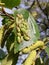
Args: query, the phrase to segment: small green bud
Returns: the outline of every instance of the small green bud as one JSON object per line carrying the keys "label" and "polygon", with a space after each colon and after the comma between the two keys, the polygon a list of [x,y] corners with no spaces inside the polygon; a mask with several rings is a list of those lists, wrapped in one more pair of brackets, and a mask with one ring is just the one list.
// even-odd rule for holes
{"label": "small green bud", "polygon": [[21,37],[21,33],[17,33],[18,36]]}
{"label": "small green bud", "polygon": [[18,35],[17,39],[18,43],[21,43],[21,39]]}
{"label": "small green bud", "polygon": [[20,28],[17,26],[16,25],[17,32],[20,32]]}
{"label": "small green bud", "polygon": [[23,38],[24,38],[25,41],[29,41],[30,39],[30,37],[24,34]]}

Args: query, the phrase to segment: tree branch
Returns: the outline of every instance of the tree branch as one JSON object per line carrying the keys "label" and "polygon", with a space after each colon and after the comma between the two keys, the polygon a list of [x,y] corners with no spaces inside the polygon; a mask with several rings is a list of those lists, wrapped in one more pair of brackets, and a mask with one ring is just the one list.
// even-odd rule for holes
{"label": "tree branch", "polygon": [[30,10],[35,3],[35,0],[34,0],[31,5],[27,10]]}
{"label": "tree branch", "polygon": [[37,3],[39,7],[44,14],[47,18],[48,22],[49,21],[48,17],[45,13],[41,6],[40,5],[38,0],[37,1]]}

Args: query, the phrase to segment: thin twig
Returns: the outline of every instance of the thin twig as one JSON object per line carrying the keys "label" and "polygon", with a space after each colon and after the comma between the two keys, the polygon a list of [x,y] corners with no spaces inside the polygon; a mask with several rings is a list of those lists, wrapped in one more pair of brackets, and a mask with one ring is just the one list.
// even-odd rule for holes
{"label": "thin twig", "polygon": [[2,10],[3,14],[4,14],[10,18],[10,19],[14,20],[14,17],[13,17],[7,13],[5,11],[3,7],[2,6]]}
{"label": "thin twig", "polygon": [[31,5],[28,9],[29,11],[35,3],[35,0],[34,0]]}
{"label": "thin twig", "polygon": [[47,18],[48,22],[49,20],[47,16],[39,3],[39,1],[37,0],[37,3],[39,7],[44,14]]}

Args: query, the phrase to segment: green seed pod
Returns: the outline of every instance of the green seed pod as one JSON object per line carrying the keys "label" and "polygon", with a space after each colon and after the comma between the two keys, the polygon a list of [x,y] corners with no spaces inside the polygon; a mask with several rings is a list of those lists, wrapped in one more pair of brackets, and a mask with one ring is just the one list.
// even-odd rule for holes
{"label": "green seed pod", "polygon": [[25,27],[24,26],[22,23],[18,26],[21,28]]}
{"label": "green seed pod", "polygon": [[17,14],[17,17],[20,19],[24,18],[23,17],[23,15],[21,14]]}
{"label": "green seed pod", "polygon": [[1,43],[3,36],[4,31],[4,27],[3,25],[0,29],[0,45],[1,47]]}
{"label": "green seed pod", "polygon": [[27,26],[27,22],[23,21],[22,24],[26,26]]}
{"label": "green seed pod", "polygon": [[19,21],[19,26],[21,24],[22,20],[20,18]]}
{"label": "green seed pod", "polygon": [[23,49],[22,52],[24,53],[28,53],[33,50],[39,48],[43,47],[45,43],[42,41],[36,41],[36,43],[31,45],[31,46],[28,47]]}
{"label": "green seed pod", "polygon": [[25,41],[29,41],[30,39],[30,37],[29,36],[24,34],[23,38],[24,38]]}
{"label": "green seed pod", "polygon": [[23,32],[25,32],[27,31],[23,28],[21,28],[22,33]]}
{"label": "green seed pod", "polygon": [[17,33],[17,36],[21,37],[21,33]]}
{"label": "green seed pod", "polygon": [[23,36],[21,36],[21,43],[23,40]]}
{"label": "green seed pod", "polygon": [[21,43],[21,39],[18,35],[17,40],[18,41],[16,42]]}
{"label": "green seed pod", "polygon": [[23,17],[22,13],[21,15],[20,15],[22,19]]}
{"label": "green seed pod", "polygon": [[17,26],[16,25],[17,32],[20,32],[20,28]]}
{"label": "green seed pod", "polygon": [[23,28],[27,30],[29,29],[24,25],[23,24]]}
{"label": "green seed pod", "polygon": [[21,28],[21,32],[23,33],[27,33],[29,31],[25,30],[27,29]]}
{"label": "green seed pod", "polygon": [[28,30],[26,26],[22,24],[21,23],[20,28],[23,28],[27,31]]}
{"label": "green seed pod", "polygon": [[21,23],[26,27],[26,29],[30,28],[28,27],[28,23],[24,21],[24,22]]}
{"label": "green seed pod", "polygon": [[36,64],[34,63],[36,58],[37,52],[36,54],[36,50],[33,50],[29,55],[23,65],[31,65],[34,64],[32,65]]}
{"label": "green seed pod", "polygon": [[24,18],[22,18],[22,23],[24,20]]}
{"label": "green seed pod", "polygon": [[17,16],[16,19],[16,25],[19,25],[19,20]]}

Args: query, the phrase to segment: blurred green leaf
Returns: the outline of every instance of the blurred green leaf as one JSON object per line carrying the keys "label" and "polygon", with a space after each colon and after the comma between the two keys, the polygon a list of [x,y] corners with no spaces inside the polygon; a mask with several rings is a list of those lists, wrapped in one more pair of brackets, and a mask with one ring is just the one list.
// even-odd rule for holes
{"label": "blurred green leaf", "polygon": [[14,48],[14,54],[18,53],[20,46],[21,45],[16,42],[15,43]]}
{"label": "blurred green leaf", "polygon": [[39,39],[40,35],[37,23],[36,22],[32,16],[30,14],[30,18],[32,21],[32,23],[31,23],[33,27],[34,33],[36,38]]}
{"label": "blurred green leaf", "polygon": [[17,36],[16,32],[17,34],[16,28],[16,24],[14,30],[15,36],[14,47],[14,54],[18,53],[20,46],[20,45],[17,41]]}
{"label": "blurred green leaf", "polygon": [[4,17],[4,19],[2,21],[2,25],[6,25],[5,24],[9,26],[11,22],[9,18],[10,17]]}
{"label": "blurred green leaf", "polygon": [[44,63],[41,63],[40,58],[37,58],[35,62],[35,65],[44,65]]}
{"label": "blurred green leaf", "polygon": [[49,57],[49,47],[46,47],[45,50],[47,53]]}
{"label": "blurred green leaf", "polygon": [[2,3],[5,3],[5,7],[10,8],[11,8],[15,7],[19,5],[21,0],[1,0]]}
{"label": "blurred green leaf", "polygon": [[45,65],[49,65],[49,58],[48,58],[45,63]]}

